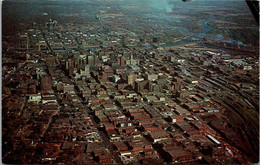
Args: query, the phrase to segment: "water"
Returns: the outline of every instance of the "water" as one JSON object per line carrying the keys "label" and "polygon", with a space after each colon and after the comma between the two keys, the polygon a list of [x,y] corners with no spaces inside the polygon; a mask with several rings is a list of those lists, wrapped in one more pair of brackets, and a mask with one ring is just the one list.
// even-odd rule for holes
{"label": "water", "polygon": [[199,21],[199,24],[203,25],[203,28],[201,32],[191,37],[197,37],[201,38],[202,37],[207,33],[214,29],[215,28],[210,25],[207,23],[215,19],[215,16],[212,16],[208,19]]}
{"label": "water", "polygon": [[193,35],[190,36],[182,40],[174,42],[169,44],[164,44],[160,46],[165,47],[167,47],[179,45],[186,44],[192,42],[194,42],[194,40],[201,38],[207,33],[214,29],[215,28],[210,25],[207,23],[215,19],[215,16],[212,15],[210,18],[203,20],[199,21],[199,25],[200,23],[203,27],[202,31]]}
{"label": "water", "polygon": [[[202,31],[186,38],[179,41],[174,42],[169,44],[164,44],[160,46],[163,47],[169,47],[174,46],[181,45],[189,43],[194,42],[194,39],[198,39],[202,37],[207,33],[213,29],[215,28],[211,26],[207,23],[215,19],[215,16],[211,16],[210,18],[203,20],[199,21],[199,24],[203,25],[203,27]],[[141,46],[142,47],[151,48],[154,46],[150,45],[146,45],[148,46]],[[141,47],[139,46],[128,46],[131,48],[136,48]],[[87,47],[87,49],[89,48],[91,47]],[[91,48],[93,48],[92,46]]]}
{"label": "water", "polygon": [[[207,33],[214,29],[215,28],[207,23],[211,21],[212,21],[216,18],[213,14],[210,18],[203,20],[199,21],[199,25],[200,23],[203,27],[201,31],[202,32],[197,33],[179,41],[176,41],[172,43],[166,44],[161,45],[161,47],[169,47],[173,46],[182,45],[194,42],[196,42],[196,40],[203,38]],[[246,45],[243,42],[231,39],[228,39],[227,42],[240,44],[242,45]],[[223,35],[221,34],[217,34],[216,37],[218,39],[222,39],[223,37]],[[154,46],[150,45],[146,45],[148,46],[141,46],[142,47],[151,48]],[[130,48],[139,48],[140,46],[130,46]]]}
{"label": "water", "polygon": [[226,42],[233,43],[245,46],[247,45],[245,44],[241,41],[236,40],[232,39],[227,39]]}

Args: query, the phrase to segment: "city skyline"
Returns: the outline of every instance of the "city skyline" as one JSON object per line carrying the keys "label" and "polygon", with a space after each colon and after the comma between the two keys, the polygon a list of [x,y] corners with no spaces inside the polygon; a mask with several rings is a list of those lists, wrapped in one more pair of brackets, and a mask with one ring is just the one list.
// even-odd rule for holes
{"label": "city skyline", "polygon": [[206,0],[181,2],[177,0],[157,1],[153,0],[111,1],[76,0],[72,1],[57,0],[51,1],[10,1],[3,1],[2,15],[2,162],[8,164],[56,164],[60,163],[71,164],[177,164],[181,163],[190,164],[246,164],[259,163],[259,27],[245,1],[240,0],[230,1],[210,1]]}

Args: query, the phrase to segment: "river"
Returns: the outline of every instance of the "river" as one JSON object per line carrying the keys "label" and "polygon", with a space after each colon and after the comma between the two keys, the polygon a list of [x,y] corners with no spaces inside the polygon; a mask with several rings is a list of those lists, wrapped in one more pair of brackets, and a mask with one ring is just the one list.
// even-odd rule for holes
{"label": "river", "polygon": [[203,20],[199,21],[199,25],[200,23],[203,27],[201,31],[201,32],[195,34],[185,38],[179,41],[174,42],[169,44],[164,44],[160,46],[163,47],[169,47],[174,46],[181,45],[193,42],[195,42],[195,40],[202,38],[205,34],[209,32],[213,29],[215,28],[213,27],[207,23],[215,19],[215,16],[211,16],[210,18]]}
{"label": "river", "polygon": [[[170,47],[180,45],[186,44],[190,43],[195,42],[199,39],[200,39],[205,36],[205,34],[211,31],[211,30],[215,28],[210,25],[207,23],[215,19],[215,16],[212,15],[207,19],[202,20],[197,23],[201,24],[203,26],[202,30],[200,32],[187,37],[181,40],[173,42],[168,44],[163,44],[159,46],[162,47]],[[144,46],[127,46],[130,48],[151,48],[154,46],[152,45],[148,45]],[[99,47],[85,47],[86,49],[97,48],[101,48]]]}

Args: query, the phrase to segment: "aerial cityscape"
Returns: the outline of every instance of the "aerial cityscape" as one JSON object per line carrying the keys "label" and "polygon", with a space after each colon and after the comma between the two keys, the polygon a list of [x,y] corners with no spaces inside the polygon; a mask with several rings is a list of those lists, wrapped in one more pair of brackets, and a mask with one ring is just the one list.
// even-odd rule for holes
{"label": "aerial cityscape", "polygon": [[4,0],[2,4],[2,147],[2,163],[9,164],[250,164],[259,162],[259,26],[245,0],[193,0],[185,2],[182,0],[20,0]]}

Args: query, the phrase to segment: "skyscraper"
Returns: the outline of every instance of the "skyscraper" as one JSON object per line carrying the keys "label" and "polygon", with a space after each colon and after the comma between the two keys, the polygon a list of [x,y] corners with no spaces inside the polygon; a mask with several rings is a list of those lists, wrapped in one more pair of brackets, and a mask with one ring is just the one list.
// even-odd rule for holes
{"label": "skyscraper", "polygon": [[95,66],[95,57],[91,55],[90,55],[88,56],[87,57],[87,63],[90,67]]}

